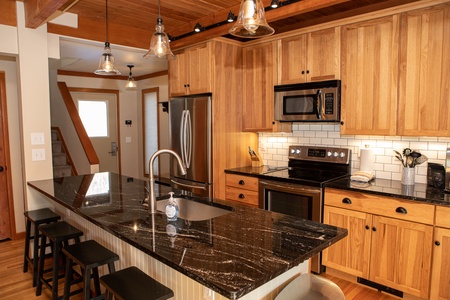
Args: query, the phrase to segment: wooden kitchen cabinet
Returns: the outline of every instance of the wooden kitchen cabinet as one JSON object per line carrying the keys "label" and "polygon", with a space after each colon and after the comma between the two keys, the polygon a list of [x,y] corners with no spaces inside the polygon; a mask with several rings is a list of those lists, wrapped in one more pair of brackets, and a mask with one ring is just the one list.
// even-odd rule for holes
{"label": "wooden kitchen cabinet", "polygon": [[393,198],[342,190],[326,188],[325,194],[324,223],[346,228],[349,232],[348,236],[323,252],[323,264],[331,268],[387,286],[417,297],[428,298],[430,290],[431,262],[434,215],[434,205],[410,202]]}
{"label": "wooden kitchen cabinet", "polygon": [[450,207],[436,206],[436,225],[434,233],[432,274],[431,281],[431,287],[430,300],[439,300],[450,299],[450,221]]}
{"label": "wooden kitchen cabinet", "polygon": [[212,61],[211,48],[211,43],[207,42],[175,52],[176,59],[169,62],[169,76],[170,96],[179,96],[212,92],[211,82],[212,80],[211,67]]}
{"label": "wooden kitchen cabinet", "polygon": [[276,82],[277,45],[275,41],[254,45],[243,49],[244,81],[243,91],[244,95],[243,104],[243,131],[258,132],[292,132],[292,127],[291,123],[282,123],[274,121],[274,86]]}
{"label": "wooden kitchen cabinet", "polygon": [[236,201],[240,203],[256,207],[258,207],[258,178],[249,176],[238,175],[234,174],[226,174],[226,199],[229,200]]}
{"label": "wooden kitchen cabinet", "polygon": [[398,56],[399,52],[399,14],[386,17],[347,25],[341,27],[342,44],[341,63],[342,95],[341,112],[342,127],[341,134],[396,135],[397,109]]}
{"label": "wooden kitchen cabinet", "polygon": [[398,135],[427,136],[450,136],[450,130],[450,78],[450,62],[449,58],[450,48],[450,3],[446,4],[409,12],[402,14],[401,31],[401,38],[399,96],[398,129]]}
{"label": "wooden kitchen cabinet", "polygon": [[288,84],[337,79],[340,79],[340,26],[282,39],[279,42],[278,84]]}

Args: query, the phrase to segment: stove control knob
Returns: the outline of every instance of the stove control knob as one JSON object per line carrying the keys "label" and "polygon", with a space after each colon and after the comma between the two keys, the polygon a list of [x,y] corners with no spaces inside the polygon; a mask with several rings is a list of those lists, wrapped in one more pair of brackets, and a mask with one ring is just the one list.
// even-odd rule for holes
{"label": "stove control knob", "polygon": [[333,155],[334,157],[338,157],[338,152],[334,152]]}
{"label": "stove control knob", "polygon": [[298,156],[301,152],[301,150],[299,149],[298,150],[297,148],[296,153]]}
{"label": "stove control knob", "polygon": [[331,157],[332,156],[332,152],[330,151],[328,151],[327,154],[328,157]]}
{"label": "stove control knob", "polygon": [[345,157],[345,153],[343,152],[341,152],[340,155],[341,158],[344,158]]}
{"label": "stove control knob", "polygon": [[295,149],[291,148],[293,149],[290,150],[291,154],[295,154]]}

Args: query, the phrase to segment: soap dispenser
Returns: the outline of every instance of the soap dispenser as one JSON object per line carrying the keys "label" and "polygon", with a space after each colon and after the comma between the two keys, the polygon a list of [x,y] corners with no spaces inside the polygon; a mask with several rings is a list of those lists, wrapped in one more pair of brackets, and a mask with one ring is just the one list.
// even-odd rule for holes
{"label": "soap dispenser", "polygon": [[171,192],[169,193],[170,197],[168,203],[166,204],[165,211],[167,218],[169,221],[173,221],[177,220],[178,216],[179,209],[178,205],[176,201],[173,197],[174,192]]}

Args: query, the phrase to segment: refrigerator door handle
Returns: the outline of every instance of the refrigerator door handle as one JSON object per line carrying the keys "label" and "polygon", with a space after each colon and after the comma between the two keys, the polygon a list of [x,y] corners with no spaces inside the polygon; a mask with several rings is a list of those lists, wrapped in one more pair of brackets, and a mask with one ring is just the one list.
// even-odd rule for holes
{"label": "refrigerator door handle", "polygon": [[190,167],[192,156],[192,125],[191,121],[190,112],[188,109],[186,112],[186,128],[185,126],[186,134],[186,159],[185,164],[187,169],[191,168]]}
{"label": "refrigerator door handle", "polygon": [[180,142],[181,154],[182,162],[186,165],[185,160],[186,162],[185,145],[185,141],[186,137],[185,133],[186,119],[186,110],[183,110],[181,117],[180,128]]}

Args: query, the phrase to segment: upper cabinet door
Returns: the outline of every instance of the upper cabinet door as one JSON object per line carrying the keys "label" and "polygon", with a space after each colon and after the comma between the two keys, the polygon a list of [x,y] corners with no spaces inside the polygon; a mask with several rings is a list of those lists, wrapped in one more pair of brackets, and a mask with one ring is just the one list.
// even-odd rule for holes
{"label": "upper cabinet door", "polygon": [[175,96],[206,93],[211,92],[212,88],[211,84],[212,80],[211,68],[212,62],[211,47],[210,43],[205,43],[184,49],[176,53],[176,59],[169,62],[170,95]]}
{"label": "upper cabinet door", "polygon": [[283,84],[300,83],[312,81],[316,81],[336,79],[340,78],[340,27],[336,27],[287,38],[281,39],[279,46],[280,49],[279,54],[278,84]]}
{"label": "upper cabinet door", "polygon": [[341,113],[343,124],[341,128],[342,134],[396,135],[396,129],[397,96],[399,39],[399,15],[395,15],[373,20],[342,26],[342,54],[341,58],[342,94]]}
{"label": "upper cabinet door", "polygon": [[447,4],[402,14],[401,33],[400,80],[398,123],[398,135],[429,136],[450,136],[450,130],[450,4]]}

